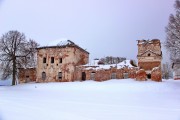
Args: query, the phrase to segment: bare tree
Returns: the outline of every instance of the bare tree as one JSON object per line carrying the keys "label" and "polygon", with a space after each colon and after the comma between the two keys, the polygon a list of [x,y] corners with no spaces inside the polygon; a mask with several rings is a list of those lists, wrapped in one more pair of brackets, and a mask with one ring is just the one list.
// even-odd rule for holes
{"label": "bare tree", "polygon": [[18,69],[18,68],[22,67],[26,67],[31,60],[35,58],[34,56],[36,52],[36,49],[38,45],[35,41],[31,40],[27,40],[24,34],[17,31],[10,31],[6,33],[0,38],[0,54],[1,68],[3,72],[2,75],[2,79],[6,79],[12,75],[12,85],[16,85],[17,81],[16,82],[16,77]]}
{"label": "bare tree", "polygon": [[173,62],[177,59],[180,58],[180,1],[178,0],[176,0],[174,6],[176,12],[175,15],[171,14],[170,13],[169,22],[166,28],[165,29],[167,34],[165,44],[165,46],[170,53],[170,58],[171,62]]}
{"label": "bare tree", "polygon": [[162,72],[162,77],[163,79],[167,79],[172,78],[172,70],[171,65],[167,62],[165,63],[163,63],[161,68]]}

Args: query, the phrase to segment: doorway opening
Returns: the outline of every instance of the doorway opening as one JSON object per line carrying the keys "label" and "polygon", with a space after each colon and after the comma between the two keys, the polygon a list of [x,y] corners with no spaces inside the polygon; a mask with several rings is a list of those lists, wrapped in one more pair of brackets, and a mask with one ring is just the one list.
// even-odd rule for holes
{"label": "doorway opening", "polygon": [[86,79],[86,73],[84,72],[82,72],[82,81],[85,81]]}
{"label": "doorway opening", "polygon": [[151,79],[151,74],[147,74],[147,78],[150,79]]}
{"label": "doorway opening", "polygon": [[95,72],[92,72],[90,75],[90,79],[93,80],[95,80]]}
{"label": "doorway opening", "polygon": [[30,78],[29,75],[26,75],[26,80],[25,81],[26,83],[30,82]]}

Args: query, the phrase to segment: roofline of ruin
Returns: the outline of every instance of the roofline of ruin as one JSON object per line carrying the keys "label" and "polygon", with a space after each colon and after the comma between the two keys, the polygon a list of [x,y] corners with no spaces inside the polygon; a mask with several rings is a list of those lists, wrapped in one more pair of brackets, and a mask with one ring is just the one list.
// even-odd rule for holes
{"label": "roofline of ruin", "polygon": [[83,51],[84,52],[88,53],[86,54],[91,54],[85,50],[77,45],[75,44],[71,44],[69,45],[65,45],[57,46],[59,45],[53,46],[45,46],[36,48],[36,49],[40,49],[53,48],[62,48],[71,47],[75,47]]}

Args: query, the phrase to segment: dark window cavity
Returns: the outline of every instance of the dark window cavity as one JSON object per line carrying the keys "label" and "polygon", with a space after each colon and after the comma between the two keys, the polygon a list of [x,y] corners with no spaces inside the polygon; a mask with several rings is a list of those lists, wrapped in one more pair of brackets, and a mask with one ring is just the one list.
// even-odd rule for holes
{"label": "dark window cavity", "polygon": [[62,72],[59,72],[58,75],[58,79],[62,79]]}
{"label": "dark window cavity", "polygon": [[59,58],[59,63],[62,63],[62,58]]}
{"label": "dark window cavity", "polygon": [[43,63],[46,63],[46,57],[43,58]]}
{"label": "dark window cavity", "polygon": [[54,57],[51,57],[51,63],[54,63]]}

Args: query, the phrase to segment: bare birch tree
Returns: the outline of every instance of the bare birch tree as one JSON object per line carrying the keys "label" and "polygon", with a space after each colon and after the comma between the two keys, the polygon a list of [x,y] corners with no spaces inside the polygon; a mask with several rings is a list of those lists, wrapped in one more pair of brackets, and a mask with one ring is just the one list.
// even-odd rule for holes
{"label": "bare birch tree", "polygon": [[166,28],[165,29],[167,34],[166,37],[165,45],[167,49],[170,53],[170,58],[171,62],[174,62],[175,60],[180,58],[180,1],[178,0],[176,0],[174,6],[176,12],[173,16],[173,14],[170,14],[169,21],[169,22]]}
{"label": "bare birch tree", "polygon": [[[27,66],[30,67],[32,64],[33,59],[35,59],[34,54],[35,56],[36,50],[36,49],[38,45],[34,40],[27,40],[24,34],[17,31],[10,31],[6,33],[0,38],[0,54],[1,68],[3,73],[2,74],[2,79],[6,79],[12,76],[12,85],[16,85],[17,81],[16,82],[16,77],[18,69],[18,68],[23,67],[23,68]],[[29,65],[28,65],[29,63],[31,64]],[[30,60],[31,62],[29,62]]]}

